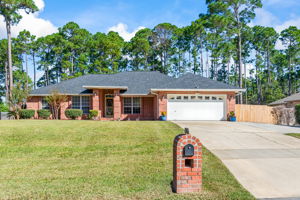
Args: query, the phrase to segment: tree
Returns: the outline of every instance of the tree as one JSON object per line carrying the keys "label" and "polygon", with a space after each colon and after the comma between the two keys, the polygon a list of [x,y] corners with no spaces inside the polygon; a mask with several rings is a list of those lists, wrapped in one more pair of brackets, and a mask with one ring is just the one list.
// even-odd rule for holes
{"label": "tree", "polygon": [[51,95],[46,97],[46,100],[48,103],[49,104],[53,119],[59,119],[59,111],[63,102],[67,101],[67,96],[59,93],[58,91],[52,91]]}
{"label": "tree", "polygon": [[171,64],[170,60],[173,55],[174,51],[174,40],[175,32],[177,28],[176,26],[168,23],[163,23],[154,27],[152,36],[151,36],[150,40],[155,56],[159,60],[154,69],[159,71],[162,73],[168,74]]}
{"label": "tree", "polygon": [[0,0],[0,15],[2,15],[6,24],[7,35],[8,45],[7,51],[8,61],[8,71],[9,77],[8,75],[9,81],[9,94],[10,98],[12,97],[13,81],[12,57],[11,32],[11,26],[18,24],[22,17],[20,13],[19,12],[20,10],[24,10],[27,14],[36,12],[38,9],[33,0]]}
{"label": "tree", "polygon": [[[28,63],[28,56],[31,52],[32,46],[35,39],[35,36],[31,35],[29,31],[23,30],[25,31],[20,32],[17,38],[18,42],[18,48],[20,48],[20,52],[22,53],[22,58],[25,57],[25,70],[27,75],[29,74]],[[28,78],[26,78],[26,87],[28,90]],[[35,67],[35,62],[34,65]]]}
{"label": "tree", "polygon": [[[88,54],[89,52],[88,47],[88,43],[90,40],[91,34],[85,29],[80,28],[79,25],[73,22],[69,22],[61,28],[59,28],[59,34],[63,43],[57,43],[56,48],[56,52],[64,55],[60,58],[62,63],[62,68],[65,72],[63,75],[64,79],[69,78],[80,76],[86,74],[88,69]],[[60,54],[55,54],[58,55]]]}
{"label": "tree", "polygon": [[22,107],[25,103],[27,98],[28,98],[29,92],[26,88],[22,83],[18,83],[15,85],[17,86],[12,89],[11,99],[10,97],[8,103],[10,107],[10,116],[12,116],[16,119],[19,120],[20,118],[20,112],[22,108]]}
{"label": "tree", "polygon": [[[236,47],[237,54],[237,58],[239,70],[239,87],[243,88],[242,69],[242,30],[244,26],[248,23],[255,17],[255,9],[262,7],[261,0],[205,0],[208,5],[208,10],[209,14],[214,14],[218,15],[223,16],[231,20],[231,29],[234,31],[237,38],[237,43]],[[239,99],[239,102],[242,103],[242,94]]]}
{"label": "tree", "polygon": [[151,44],[150,44],[149,40],[150,36],[151,38],[152,32],[150,29],[146,28],[145,29],[139,30],[131,40],[127,43],[125,45],[124,53],[127,54],[130,58],[129,60],[130,70],[138,71],[139,70],[150,70],[150,63],[149,63],[152,52]]}
{"label": "tree", "polygon": [[280,35],[280,39],[287,49],[286,50],[286,54],[288,62],[288,95],[290,95],[295,92],[296,92],[297,86],[296,87],[294,86],[293,88],[293,81],[296,77],[297,75],[295,72],[295,66],[298,61],[299,64],[299,57],[297,60],[297,55],[299,56],[300,49],[300,29],[298,29],[294,26],[290,26],[289,28],[282,31]]}

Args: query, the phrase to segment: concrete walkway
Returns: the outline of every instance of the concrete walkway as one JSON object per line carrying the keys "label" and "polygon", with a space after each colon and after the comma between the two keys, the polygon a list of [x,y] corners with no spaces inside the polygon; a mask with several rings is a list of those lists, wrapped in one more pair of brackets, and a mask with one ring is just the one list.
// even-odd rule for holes
{"label": "concrete walkway", "polygon": [[[255,125],[246,123],[216,122],[208,122],[176,121],[177,124],[184,128],[188,127],[193,135],[197,136],[206,147],[222,160],[222,161],[243,186],[257,198],[262,199],[276,198],[289,199],[300,199],[300,140],[289,136],[283,135],[283,129],[269,126],[265,127],[261,125]],[[290,127],[287,127],[287,133],[290,133]]]}

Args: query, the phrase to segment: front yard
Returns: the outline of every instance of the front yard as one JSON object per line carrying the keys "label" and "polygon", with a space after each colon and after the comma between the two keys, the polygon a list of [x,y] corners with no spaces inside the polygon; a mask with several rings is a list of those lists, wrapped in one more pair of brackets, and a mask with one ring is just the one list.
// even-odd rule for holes
{"label": "front yard", "polygon": [[203,194],[178,195],[171,192],[170,183],[172,179],[172,146],[174,136],[183,132],[178,126],[169,122],[113,122],[79,121],[0,121],[0,199],[254,199],[235,179],[218,159],[204,148],[203,179]]}

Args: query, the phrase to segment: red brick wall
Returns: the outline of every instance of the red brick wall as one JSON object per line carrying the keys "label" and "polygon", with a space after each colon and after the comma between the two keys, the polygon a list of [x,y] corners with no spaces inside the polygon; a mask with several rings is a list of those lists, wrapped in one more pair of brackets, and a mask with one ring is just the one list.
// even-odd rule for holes
{"label": "red brick wall", "polygon": [[[29,97],[26,104],[27,105],[27,109],[32,109],[36,111],[40,109],[42,109],[42,102],[41,104],[42,97]],[[37,112],[35,112],[35,114],[34,118],[37,119],[38,117]]]}
{"label": "red brick wall", "polygon": [[154,97],[141,97],[141,113],[139,114],[124,114],[124,110],[123,99],[125,97],[121,98],[121,112],[122,112],[121,116],[121,120],[134,120],[138,119],[143,120],[153,120],[154,118],[154,109],[153,111],[154,103]]}
{"label": "red brick wall", "polygon": [[[201,192],[202,186],[202,145],[199,140],[195,137],[190,135],[191,134],[185,135],[182,134],[175,137],[174,141],[173,152],[173,188],[174,192],[178,193]],[[191,144],[194,146],[194,156],[190,157],[185,157],[183,154],[184,145]],[[191,165],[186,165],[186,160],[191,160]]]}
{"label": "red brick wall", "polygon": [[61,120],[65,120],[68,119],[65,115],[65,110],[67,109],[71,109],[72,103],[72,98],[71,96],[67,96],[67,101],[61,104],[60,114],[60,118]]}
{"label": "red brick wall", "polygon": [[113,98],[114,104],[113,103],[114,109],[114,119],[116,120],[121,119],[121,112],[122,114],[121,110],[122,112],[121,103],[120,90],[114,90],[114,100]]}

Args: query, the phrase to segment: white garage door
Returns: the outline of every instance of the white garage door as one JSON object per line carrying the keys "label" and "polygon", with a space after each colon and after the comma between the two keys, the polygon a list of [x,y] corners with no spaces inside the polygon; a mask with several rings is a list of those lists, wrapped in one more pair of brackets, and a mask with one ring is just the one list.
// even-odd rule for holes
{"label": "white garage door", "polygon": [[226,96],[222,95],[168,95],[167,116],[168,120],[225,120],[225,104]]}

